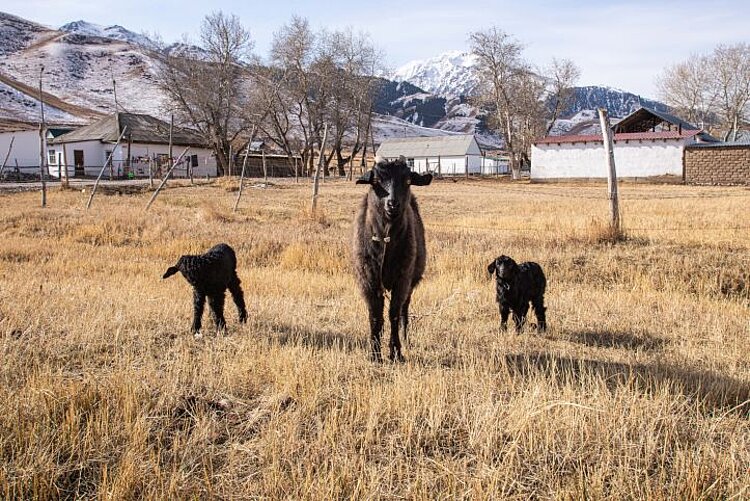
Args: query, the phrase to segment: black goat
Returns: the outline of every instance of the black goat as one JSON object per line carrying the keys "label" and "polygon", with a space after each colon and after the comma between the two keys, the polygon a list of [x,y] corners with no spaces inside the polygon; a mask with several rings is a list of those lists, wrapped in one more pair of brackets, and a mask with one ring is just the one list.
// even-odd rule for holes
{"label": "black goat", "polygon": [[370,190],[363,198],[355,221],[352,253],[356,278],[368,307],[371,342],[371,356],[374,361],[382,362],[380,336],[383,328],[384,290],[392,291],[388,313],[391,329],[389,346],[391,361],[403,361],[399,331],[399,324],[403,325],[404,342],[407,340],[408,312],[413,289],[422,278],[426,262],[426,251],[423,224],[415,197],[411,194],[410,186],[428,186],[432,180],[432,174],[421,175],[410,170],[403,159],[393,161],[380,161],[369,171],[356,181],[357,184],[370,184]]}
{"label": "black goat", "polygon": [[223,243],[215,246],[202,255],[184,255],[180,257],[176,265],[168,268],[162,278],[166,279],[179,271],[194,288],[193,298],[194,316],[191,330],[196,334],[201,328],[201,320],[207,298],[218,330],[226,326],[224,315],[225,292],[228,287],[239,313],[239,321],[243,323],[247,321],[247,314],[241,282],[236,272],[237,259],[234,250],[228,245]]}
{"label": "black goat", "polygon": [[501,319],[501,329],[506,330],[509,314],[512,310],[516,331],[520,331],[524,325],[529,308],[529,301],[533,306],[538,323],[537,328],[541,331],[546,330],[546,309],[544,305],[544,295],[546,287],[546,279],[541,266],[534,262],[526,262],[519,265],[510,257],[502,255],[491,262],[488,267],[488,272],[496,275],[496,300],[499,306]]}

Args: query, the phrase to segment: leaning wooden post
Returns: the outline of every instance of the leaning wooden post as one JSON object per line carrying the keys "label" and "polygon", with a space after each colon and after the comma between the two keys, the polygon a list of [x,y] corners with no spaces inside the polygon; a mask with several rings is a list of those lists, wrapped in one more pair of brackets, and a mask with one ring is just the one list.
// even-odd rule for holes
{"label": "leaning wooden post", "polygon": [[319,190],[319,183],[321,171],[323,166],[324,156],[325,147],[327,139],[327,124],[325,124],[324,129],[323,141],[322,141],[319,160],[317,168],[314,176],[313,191],[311,213],[314,217],[317,209],[317,201]]}
{"label": "leaning wooden post", "polygon": [[250,148],[250,143],[248,142],[245,153],[242,166],[240,179],[239,184],[238,194],[234,205],[233,212],[237,211],[241,196],[242,196],[243,187],[243,183],[248,156]]}
{"label": "leaning wooden post", "polygon": [[605,108],[599,108],[598,110],[602,132],[604,147],[608,169],[608,197],[610,204],[611,227],[619,232],[620,226],[617,180],[613,147],[613,139],[607,112]]}
{"label": "leaning wooden post", "polygon": [[262,164],[264,176],[264,182],[267,186],[268,180],[268,175],[267,168],[266,155],[264,150],[261,150],[262,158]]}
{"label": "leaning wooden post", "polygon": [[172,172],[178,164],[182,159],[189,149],[187,146],[172,165],[167,173],[162,180],[161,184],[154,193],[145,208],[145,210],[148,210],[158,195],[161,190],[165,185],[168,179]]}
{"label": "leaning wooden post", "polygon": [[41,203],[42,207],[46,207],[46,189],[45,170],[47,154],[46,153],[46,136],[44,110],[44,103],[42,89],[42,77],[44,70],[43,64],[40,69],[39,84],[39,95],[41,119],[39,128],[40,142],[40,175],[42,190],[42,199]]}
{"label": "leaning wooden post", "polygon": [[125,126],[113,148],[103,166],[96,180],[89,199],[86,206],[87,211],[91,205],[99,183],[103,175],[108,163],[110,163],[113,155],[120,142],[124,136],[127,131],[127,126]]}
{"label": "leaning wooden post", "polygon": [[9,145],[9,147],[3,162],[1,166],[0,167],[0,179],[2,179],[2,174],[6,166],[8,160],[12,151],[13,143],[14,145],[15,136],[16,135],[12,136]]}

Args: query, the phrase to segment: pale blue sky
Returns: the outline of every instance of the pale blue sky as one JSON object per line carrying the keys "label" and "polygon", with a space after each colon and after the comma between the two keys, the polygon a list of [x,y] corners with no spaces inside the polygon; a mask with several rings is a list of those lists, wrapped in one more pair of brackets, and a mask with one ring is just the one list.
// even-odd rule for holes
{"label": "pale blue sky", "polygon": [[356,30],[369,32],[374,42],[385,52],[389,66],[394,68],[411,60],[427,58],[448,50],[466,50],[468,32],[496,25],[526,44],[526,56],[535,64],[543,66],[555,56],[574,60],[583,71],[579,85],[607,85],[656,98],[655,77],[667,65],[687,58],[693,53],[710,51],[717,43],[750,42],[750,2],[743,0],[592,1],[564,2],[528,0],[520,2],[484,0],[470,2],[435,0],[385,0],[364,4],[355,1],[242,1],[221,0],[202,2],[193,0],[161,1],[132,0],[128,2],[105,0],[3,0],[0,10],[55,27],[79,19],[105,25],[118,24],[137,32],[159,33],[165,41],[175,41],[185,34],[195,38],[204,15],[217,9],[236,14],[251,31],[256,43],[255,52],[263,58],[267,55],[272,34],[294,14],[307,17],[314,27],[339,28],[352,27]]}

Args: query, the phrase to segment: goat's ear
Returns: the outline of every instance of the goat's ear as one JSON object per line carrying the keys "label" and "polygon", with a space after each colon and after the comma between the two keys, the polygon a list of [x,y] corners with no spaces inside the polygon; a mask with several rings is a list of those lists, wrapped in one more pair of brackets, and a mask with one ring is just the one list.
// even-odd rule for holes
{"label": "goat's ear", "polygon": [[170,266],[164,274],[162,278],[165,279],[177,273],[180,270],[176,267],[174,266]]}
{"label": "goat's ear", "polygon": [[488,265],[487,269],[489,273],[489,274],[493,274],[495,271],[496,267],[495,260],[494,260]]}
{"label": "goat's ear", "polygon": [[432,174],[428,173],[423,175],[415,172],[411,172],[410,175],[411,184],[415,186],[425,186],[430,184],[433,178]]}
{"label": "goat's ear", "polygon": [[372,184],[373,178],[374,175],[373,170],[370,170],[366,172],[359,178],[358,178],[355,184]]}

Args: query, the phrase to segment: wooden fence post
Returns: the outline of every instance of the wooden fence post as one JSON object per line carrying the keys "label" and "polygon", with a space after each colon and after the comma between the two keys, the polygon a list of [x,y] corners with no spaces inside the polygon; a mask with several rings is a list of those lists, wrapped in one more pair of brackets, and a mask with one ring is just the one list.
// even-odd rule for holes
{"label": "wooden fence post", "polygon": [[127,130],[127,126],[125,126],[113,148],[103,166],[96,180],[89,199],[86,206],[87,211],[90,207],[95,194],[102,176],[107,166],[111,161],[113,155],[120,142],[124,136]]}
{"label": "wooden fence post", "polygon": [[8,150],[6,154],[3,162],[1,166],[0,167],[0,179],[2,179],[2,174],[4,170],[11,153],[15,138],[15,134],[14,136],[12,136],[10,141]]}
{"label": "wooden fence post", "polygon": [[145,210],[148,210],[158,195],[162,188],[163,188],[172,172],[177,165],[181,160],[185,154],[189,149],[189,147],[186,147],[177,159],[170,168],[167,173],[164,177],[160,185],[154,193],[145,208]]}
{"label": "wooden fence post", "polygon": [[250,144],[248,143],[245,153],[242,166],[239,184],[238,194],[234,205],[233,212],[237,211],[241,196],[242,196],[244,176],[250,148]]}
{"label": "wooden fence post", "polygon": [[605,153],[608,170],[608,198],[610,201],[610,224],[613,229],[619,231],[620,225],[617,179],[615,165],[612,134],[606,108],[599,108],[598,110],[602,132]]}
{"label": "wooden fence post", "polygon": [[324,160],[324,154],[327,137],[328,126],[329,125],[325,124],[324,129],[323,141],[322,141],[319,160],[317,168],[315,172],[313,186],[313,193],[312,200],[311,213],[314,217],[317,209],[317,201],[319,190],[319,184],[320,176]]}

